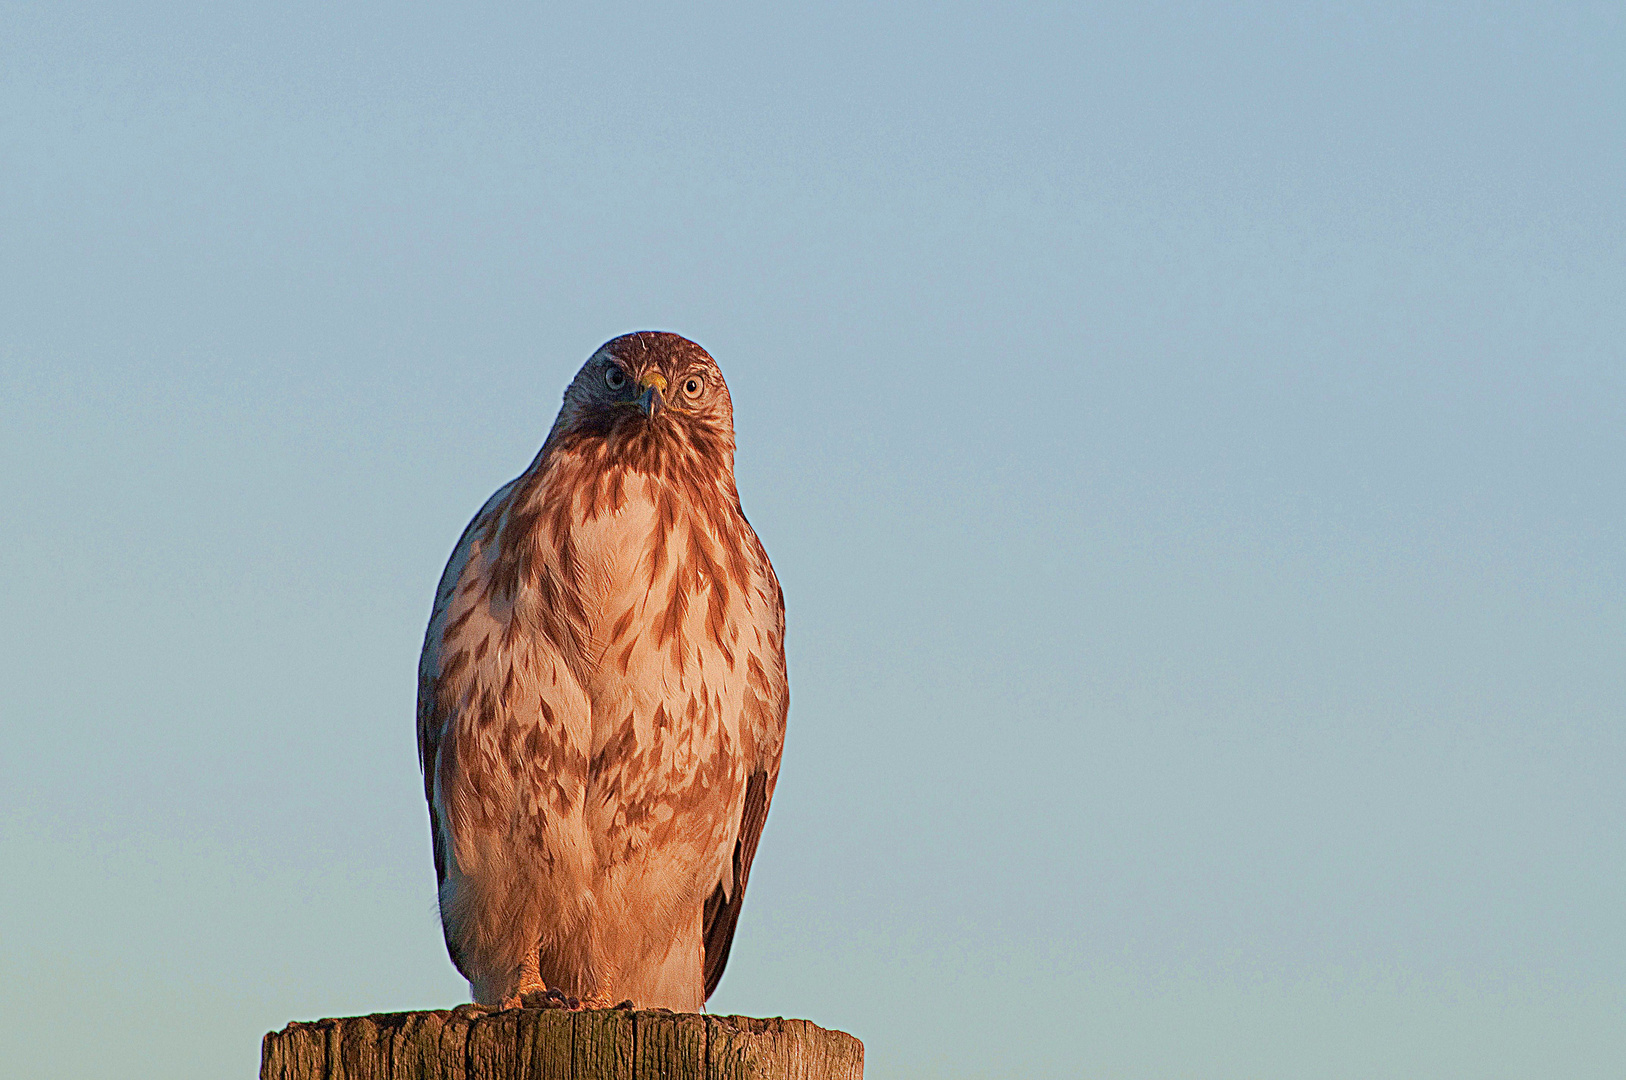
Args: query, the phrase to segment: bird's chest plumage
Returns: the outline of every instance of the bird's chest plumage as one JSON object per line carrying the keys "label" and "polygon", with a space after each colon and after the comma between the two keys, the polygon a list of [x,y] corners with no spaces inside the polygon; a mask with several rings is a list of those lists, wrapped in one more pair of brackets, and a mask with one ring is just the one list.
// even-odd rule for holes
{"label": "bird's chest plumage", "polygon": [[738,642],[751,610],[742,589],[731,588],[723,569],[716,526],[683,506],[692,505],[655,479],[634,474],[617,478],[618,500],[606,496],[575,507],[567,535],[553,546],[575,565],[558,567],[561,577],[576,577],[583,627],[578,674],[590,706],[583,817],[601,864],[615,865],[652,846],[693,845],[697,854],[728,849],[745,781],[740,763],[742,696],[734,670]]}

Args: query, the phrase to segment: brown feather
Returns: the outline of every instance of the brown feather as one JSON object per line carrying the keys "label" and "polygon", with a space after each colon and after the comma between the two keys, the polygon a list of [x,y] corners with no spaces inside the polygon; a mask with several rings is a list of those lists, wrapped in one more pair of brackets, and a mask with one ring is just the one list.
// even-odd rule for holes
{"label": "brown feather", "polygon": [[766,772],[758,772],[751,775],[747,786],[739,837],[735,843],[732,860],[734,882],[731,896],[718,884],[706,902],[703,924],[705,995],[708,1000],[718,987],[729,956],[751,867],[765,822],[771,793],[770,779]]}

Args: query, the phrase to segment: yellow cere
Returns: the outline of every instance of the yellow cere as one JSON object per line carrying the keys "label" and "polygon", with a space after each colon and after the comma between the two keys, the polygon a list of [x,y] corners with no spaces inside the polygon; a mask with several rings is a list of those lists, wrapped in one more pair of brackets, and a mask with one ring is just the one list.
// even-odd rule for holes
{"label": "yellow cere", "polygon": [[668,388],[668,381],[664,375],[658,372],[649,372],[640,377],[640,386],[647,388],[652,386],[664,394]]}

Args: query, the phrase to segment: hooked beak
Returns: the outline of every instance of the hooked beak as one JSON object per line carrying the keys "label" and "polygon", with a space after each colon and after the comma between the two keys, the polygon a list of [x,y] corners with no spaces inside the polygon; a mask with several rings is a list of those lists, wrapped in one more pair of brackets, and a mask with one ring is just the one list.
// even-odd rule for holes
{"label": "hooked beak", "polygon": [[648,372],[638,380],[642,391],[636,402],[646,416],[652,418],[660,412],[665,406],[663,395],[668,386],[667,379],[660,372]]}

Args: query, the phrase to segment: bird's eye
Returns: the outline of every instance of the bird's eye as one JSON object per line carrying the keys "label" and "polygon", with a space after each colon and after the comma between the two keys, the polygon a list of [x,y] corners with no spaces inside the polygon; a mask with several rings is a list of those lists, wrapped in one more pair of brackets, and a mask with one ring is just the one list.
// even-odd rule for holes
{"label": "bird's eye", "polygon": [[692,376],[685,381],[683,389],[686,395],[690,397],[698,397],[703,389],[703,383],[701,379],[697,377]]}
{"label": "bird's eye", "polygon": [[627,377],[624,371],[617,366],[611,365],[605,370],[605,383],[612,390],[619,390],[627,384]]}

